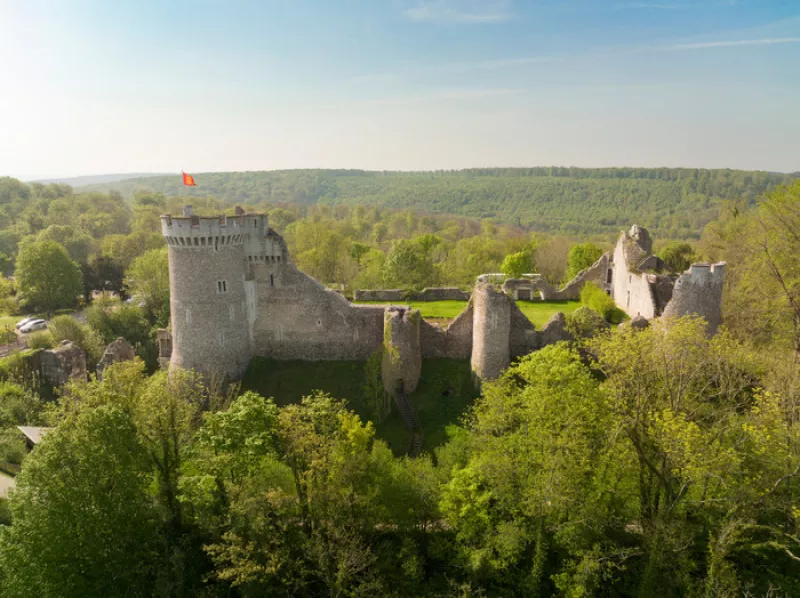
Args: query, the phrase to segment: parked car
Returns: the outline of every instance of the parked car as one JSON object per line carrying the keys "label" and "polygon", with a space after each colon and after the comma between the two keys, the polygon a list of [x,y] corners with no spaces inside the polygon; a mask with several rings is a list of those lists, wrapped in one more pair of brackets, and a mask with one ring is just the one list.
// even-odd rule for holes
{"label": "parked car", "polygon": [[15,327],[17,328],[15,329],[20,329],[27,324],[37,319],[40,319],[35,316],[30,316],[23,319],[16,323]]}
{"label": "parked car", "polygon": [[23,333],[27,333],[39,330],[46,329],[47,325],[46,321],[42,319],[34,319],[23,326],[19,329]]}

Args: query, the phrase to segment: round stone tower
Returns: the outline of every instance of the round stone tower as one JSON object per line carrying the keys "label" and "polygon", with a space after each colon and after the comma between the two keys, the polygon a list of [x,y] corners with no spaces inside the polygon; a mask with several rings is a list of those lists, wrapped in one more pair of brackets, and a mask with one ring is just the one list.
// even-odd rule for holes
{"label": "round stone tower", "polygon": [[185,206],[181,217],[162,215],[162,231],[168,246],[172,341],[171,368],[193,369],[207,376],[226,375],[235,379],[242,376],[252,355],[250,336],[248,325],[246,280],[247,264],[245,247],[248,235],[246,215],[207,217],[193,216],[191,206]]}
{"label": "round stone tower", "polygon": [[412,310],[395,306],[390,306],[385,309],[384,316],[384,354],[382,364],[382,376],[384,388],[391,396],[396,398],[400,393],[411,394],[417,387],[421,373],[420,322],[421,318],[419,310]]}
{"label": "round stone tower", "polygon": [[510,365],[511,298],[501,292],[496,291],[492,285],[487,283],[478,283],[475,288],[473,294],[473,343],[471,363],[473,373],[478,381],[495,379]]}

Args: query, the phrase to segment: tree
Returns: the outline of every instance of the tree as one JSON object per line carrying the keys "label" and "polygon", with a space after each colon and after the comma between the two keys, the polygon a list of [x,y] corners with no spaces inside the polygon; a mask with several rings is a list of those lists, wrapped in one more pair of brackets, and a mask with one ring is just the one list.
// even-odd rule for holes
{"label": "tree", "polygon": [[523,274],[532,272],[532,258],[529,251],[522,251],[510,254],[505,257],[501,266],[501,271],[508,276],[512,278],[520,278]]}
{"label": "tree", "polygon": [[568,265],[567,278],[572,279],[581,271],[593,265],[602,255],[604,251],[592,243],[581,243],[573,246],[570,250],[568,256]]}
{"label": "tree", "polygon": [[665,246],[658,254],[664,261],[669,272],[677,273],[681,273],[687,270],[695,260],[695,253],[693,247],[687,243],[673,242]]}
{"label": "tree", "polygon": [[68,307],[74,305],[82,292],[82,277],[79,265],[70,259],[64,247],[54,241],[29,242],[23,245],[17,258],[16,273],[17,285],[25,304],[51,312],[60,307]]}
{"label": "tree", "polygon": [[26,460],[10,502],[14,525],[4,528],[0,537],[0,562],[4,596],[53,596],[76,597],[118,595],[122,587],[129,596],[149,596],[153,594],[156,565],[154,559],[158,546],[157,514],[148,495],[151,476],[145,451],[137,437],[136,430],[129,416],[119,408],[107,406],[86,411],[57,426]]}
{"label": "tree", "polygon": [[435,279],[435,270],[429,253],[426,249],[426,243],[405,239],[394,240],[386,256],[383,274],[384,284],[388,287],[395,287],[415,289],[419,290],[433,283]]}
{"label": "tree", "polygon": [[144,308],[151,322],[164,326],[168,325],[170,310],[168,251],[166,247],[159,249],[153,249],[134,259],[126,274],[126,283],[131,295],[135,296],[138,300],[144,303]]}

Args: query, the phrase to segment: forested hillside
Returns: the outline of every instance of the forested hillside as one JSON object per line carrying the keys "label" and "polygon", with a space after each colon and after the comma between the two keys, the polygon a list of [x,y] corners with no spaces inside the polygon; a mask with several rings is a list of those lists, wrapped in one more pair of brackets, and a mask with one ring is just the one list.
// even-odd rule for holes
{"label": "forested hillside", "polygon": [[636,221],[661,238],[699,238],[705,224],[718,217],[720,200],[733,200],[752,205],[766,191],[799,176],[755,171],[679,169],[634,169],[624,168],[592,169],[543,167],[538,168],[495,169],[425,172],[382,172],[326,170],[202,173],[196,175],[197,188],[183,188],[179,176],[167,176],[135,179],[85,188],[95,190],[119,190],[126,198],[141,190],[155,191],[166,195],[213,196],[228,203],[255,204],[266,201],[273,203],[366,203],[394,208],[408,208],[480,218],[497,218],[532,230],[569,234],[615,233]]}

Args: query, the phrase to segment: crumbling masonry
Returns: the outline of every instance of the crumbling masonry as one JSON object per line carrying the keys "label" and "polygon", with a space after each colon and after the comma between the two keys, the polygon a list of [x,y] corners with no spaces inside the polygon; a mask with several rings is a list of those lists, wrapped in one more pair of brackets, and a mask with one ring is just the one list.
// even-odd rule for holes
{"label": "crumbling masonry", "polygon": [[[724,264],[697,264],[675,281],[670,276],[654,273],[660,265],[646,230],[636,226],[622,235],[613,254],[609,252],[564,287],[556,290],[539,276],[506,281],[501,291],[480,278],[464,310],[445,328],[425,321],[406,306],[356,305],[297,269],[291,260],[284,239],[268,226],[268,215],[247,213],[238,208],[233,216],[197,217],[188,205],[181,216],[162,215],[162,232],[168,245],[171,301],[171,332],[159,332],[162,362],[168,357],[171,368],[194,369],[206,375],[225,375],[235,379],[242,376],[252,356],[289,360],[365,360],[376,351],[384,347],[383,378],[385,389],[394,395],[411,393],[419,380],[423,358],[469,359],[478,380],[495,379],[514,359],[541,348],[569,338],[563,314],[558,314],[539,331],[516,306],[515,299],[577,299],[583,286],[590,281],[601,287],[631,316],[651,317],[695,313],[706,317],[713,332],[718,325]],[[454,294],[454,289],[426,291],[432,296]]]}

